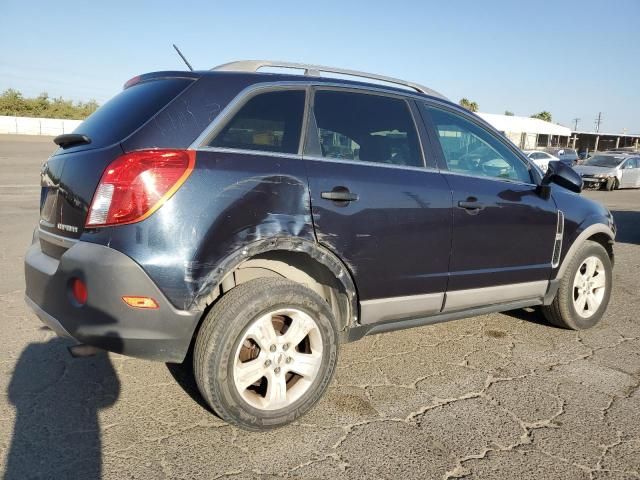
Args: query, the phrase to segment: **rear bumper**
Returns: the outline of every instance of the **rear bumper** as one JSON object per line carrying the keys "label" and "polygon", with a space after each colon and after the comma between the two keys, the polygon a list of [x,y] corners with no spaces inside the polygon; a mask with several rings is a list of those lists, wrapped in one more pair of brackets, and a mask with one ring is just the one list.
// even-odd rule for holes
{"label": "rear bumper", "polygon": [[[178,310],[172,305],[139,265],[123,253],[101,245],[78,241],[58,259],[43,254],[37,234],[25,258],[26,302],[43,322],[59,335],[70,337],[82,343],[130,356],[167,362],[181,362],[187,353],[192,337],[202,312]],[[70,298],[69,285],[73,277],[82,279],[88,287],[88,298],[86,304],[80,306]],[[121,298],[126,295],[154,297],[159,309],[141,309],[129,307]]]}

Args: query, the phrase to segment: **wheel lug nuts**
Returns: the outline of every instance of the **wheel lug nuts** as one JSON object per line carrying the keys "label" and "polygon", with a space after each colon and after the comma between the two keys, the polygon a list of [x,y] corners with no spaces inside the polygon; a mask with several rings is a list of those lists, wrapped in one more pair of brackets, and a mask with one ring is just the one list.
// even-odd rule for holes
{"label": "wheel lug nuts", "polygon": [[287,357],[286,362],[288,364],[292,362],[292,358],[291,357]]}
{"label": "wheel lug nuts", "polygon": [[277,351],[276,350],[276,345],[271,345],[270,347],[270,351],[273,352]]}
{"label": "wheel lug nuts", "polygon": [[278,374],[279,372],[280,374],[280,369],[281,371],[280,367],[276,367],[274,370],[274,373]]}
{"label": "wheel lug nuts", "polygon": [[289,344],[284,344],[282,348],[283,348],[284,351],[288,350],[289,346]]}
{"label": "wheel lug nuts", "polygon": [[264,364],[265,367],[269,367],[271,364],[271,360],[267,359]]}

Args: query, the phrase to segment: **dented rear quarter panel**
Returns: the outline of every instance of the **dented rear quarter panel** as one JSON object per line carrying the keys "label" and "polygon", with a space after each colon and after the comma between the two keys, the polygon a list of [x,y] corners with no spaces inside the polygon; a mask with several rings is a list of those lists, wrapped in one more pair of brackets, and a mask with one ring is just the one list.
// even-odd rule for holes
{"label": "dented rear quarter panel", "polygon": [[303,161],[298,156],[283,157],[200,150],[197,154],[195,168],[186,182],[165,205],[143,222],[88,232],[83,235],[83,240],[107,245],[128,255],[141,265],[177,309],[190,309],[209,285],[212,275],[226,259],[249,245],[269,239],[292,238],[315,241],[310,211],[309,193]]}

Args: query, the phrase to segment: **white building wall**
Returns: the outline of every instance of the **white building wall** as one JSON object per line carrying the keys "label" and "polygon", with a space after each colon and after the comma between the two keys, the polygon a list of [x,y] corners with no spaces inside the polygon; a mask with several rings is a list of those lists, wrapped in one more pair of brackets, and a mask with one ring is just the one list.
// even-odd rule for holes
{"label": "white building wall", "polygon": [[37,135],[43,135],[56,136],[61,134],[73,132],[82,122],[82,120],[54,119],[44,118],[19,117],[7,116],[0,116],[0,134],[14,134]]}
{"label": "white building wall", "polygon": [[527,133],[525,137],[525,143],[523,147],[524,150],[531,150],[536,149],[537,145],[537,134],[535,133]]}
{"label": "white building wall", "polygon": [[537,143],[536,139],[538,135],[545,135],[570,138],[571,134],[571,129],[560,125],[534,118],[514,116],[510,116],[495,114],[479,113],[478,115],[498,130],[502,132],[516,145],[524,149],[537,149]]}
{"label": "white building wall", "polygon": [[505,132],[505,136],[511,140],[516,146],[520,146],[521,138],[521,133],[519,132]]}

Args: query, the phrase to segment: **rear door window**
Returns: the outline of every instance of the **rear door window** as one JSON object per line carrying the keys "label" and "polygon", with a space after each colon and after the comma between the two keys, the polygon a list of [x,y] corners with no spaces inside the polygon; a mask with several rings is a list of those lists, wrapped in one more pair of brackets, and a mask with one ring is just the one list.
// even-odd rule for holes
{"label": "rear door window", "polygon": [[418,137],[412,115],[407,102],[398,98],[378,95],[340,91],[318,90],[315,95],[314,106],[315,119],[318,129],[320,152],[305,152],[311,154],[319,154],[323,157],[418,167],[424,166]]}
{"label": "rear door window", "polygon": [[281,90],[258,94],[250,99],[233,117],[208,145],[214,147],[254,150],[282,153],[294,154],[298,152],[303,118],[305,99],[305,90]]}
{"label": "rear door window", "polygon": [[191,78],[164,78],[155,80],[145,81],[127,88],[118,94],[98,109],[76,128],[74,132],[86,135],[91,139],[91,143],[65,149],[58,149],[57,154],[105,147],[121,141],[130,135],[155,115],[195,80]]}

